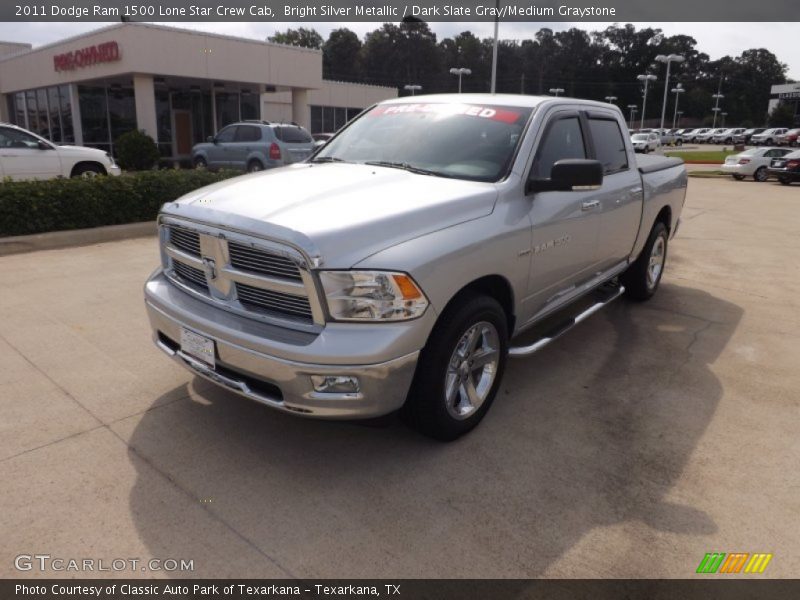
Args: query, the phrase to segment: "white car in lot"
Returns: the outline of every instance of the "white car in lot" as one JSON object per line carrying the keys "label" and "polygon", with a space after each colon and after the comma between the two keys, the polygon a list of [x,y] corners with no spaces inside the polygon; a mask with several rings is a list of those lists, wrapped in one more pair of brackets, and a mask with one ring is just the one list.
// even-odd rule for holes
{"label": "white car in lot", "polygon": [[661,145],[660,135],[657,133],[652,131],[648,133],[636,133],[631,136],[631,141],[635,152],[648,153],[658,149]]}
{"label": "white car in lot", "polygon": [[754,180],[761,182],[765,181],[769,178],[768,169],[773,158],[781,158],[792,151],[787,148],[765,147],[747,149],[739,154],[728,156],[725,162],[722,166],[722,171],[731,175],[735,180],[742,180],[751,175]]}
{"label": "white car in lot", "polygon": [[54,144],[44,138],[17,126],[3,123],[0,127],[0,177],[9,177],[14,180],[39,179],[46,179],[58,177],[89,177],[99,175],[120,175],[121,169],[109,154],[99,149],[77,146],[62,146]]}
{"label": "white car in lot", "polygon": [[787,133],[788,129],[786,128],[771,128],[751,137],[751,144],[756,145],[762,145],[771,146],[778,143],[780,137]]}
{"label": "white car in lot", "polygon": [[732,144],[736,136],[744,133],[745,128],[730,128],[712,136],[712,142],[716,144]]}
{"label": "white car in lot", "polygon": [[723,128],[718,128],[714,129],[710,129],[702,133],[699,133],[694,136],[694,141],[698,143],[711,143],[714,136],[721,134],[726,130]]}

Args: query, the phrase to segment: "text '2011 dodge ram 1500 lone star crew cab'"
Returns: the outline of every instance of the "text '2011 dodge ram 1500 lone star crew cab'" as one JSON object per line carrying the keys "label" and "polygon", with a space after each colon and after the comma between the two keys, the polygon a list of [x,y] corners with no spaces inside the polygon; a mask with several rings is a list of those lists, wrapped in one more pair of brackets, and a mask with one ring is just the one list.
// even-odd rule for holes
{"label": "text '2011 dodge ram 1500 lone star crew cab'", "polygon": [[[685,198],[687,175],[680,159],[635,156],[621,111],[610,104],[566,98],[463,94],[396,99],[375,105],[357,117],[306,162],[215,184],[164,205],[159,218],[161,265],[145,285],[146,303],[157,346],[195,373],[269,406],[301,415],[329,418],[370,418],[399,410],[422,432],[440,439],[453,439],[475,427],[487,412],[498,390],[508,356],[529,355],[624,292],[632,299],[645,300],[656,292]],[[550,320],[553,326],[531,341],[521,339]]]}

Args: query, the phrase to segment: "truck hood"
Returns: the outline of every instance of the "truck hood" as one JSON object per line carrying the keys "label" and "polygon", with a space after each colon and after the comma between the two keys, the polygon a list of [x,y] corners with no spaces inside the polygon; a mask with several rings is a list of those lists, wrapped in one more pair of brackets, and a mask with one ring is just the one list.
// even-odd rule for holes
{"label": "truck hood", "polygon": [[399,169],[355,164],[314,164],[304,163],[235,178],[200,189],[164,206],[164,212],[295,244],[312,256],[317,264],[335,268],[348,268],[374,253],[402,242],[467,221],[486,216],[492,212],[498,194],[494,184],[474,182],[416,174]]}
{"label": "truck hood", "polygon": [[102,159],[106,157],[107,153],[104,151],[99,149],[87,147],[70,145],[57,145],[56,148],[59,154],[67,156],[97,157],[97,159]]}

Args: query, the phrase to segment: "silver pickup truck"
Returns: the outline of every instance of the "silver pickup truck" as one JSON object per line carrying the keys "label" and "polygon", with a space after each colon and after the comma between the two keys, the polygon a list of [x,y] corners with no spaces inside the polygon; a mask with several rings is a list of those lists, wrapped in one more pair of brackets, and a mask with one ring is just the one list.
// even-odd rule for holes
{"label": "silver pickup truck", "polygon": [[658,290],[670,240],[678,228],[688,179],[682,162],[675,159],[635,156],[621,111],[610,104],[566,98],[467,94],[394,99],[368,108],[304,163],[214,184],[164,205],[159,217],[161,265],[145,284],[146,305],[157,346],[194,373],[271,407],[301,415],[326,418],[370,418],[398,411],[422,432],[444,441],[456,438],[478,425],[494,400],[509,356],[528,356],[624,292],[632,300],[646,300]]}

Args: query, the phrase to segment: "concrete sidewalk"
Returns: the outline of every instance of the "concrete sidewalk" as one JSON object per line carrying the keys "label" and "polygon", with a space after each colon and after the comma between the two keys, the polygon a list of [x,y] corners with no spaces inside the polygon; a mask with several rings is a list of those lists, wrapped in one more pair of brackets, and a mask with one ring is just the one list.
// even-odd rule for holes
{"label": "concrete sidewalk", "polygon": [[800,570],[800,395],[800,337],[797,215],[800,187],[692,178],[681,231],[671,246],[664,286],[653,301],[639,305],[620,300],[532,358],[511,361],[496,405],[479,429],[454,444],[439,444],[421,437],[393,420],[365,425],[307,420],[281,414],[199,381],[164,357],[151,343],[140,289],[159,259],[154,238],[0,257],[0,524],[0,577],[90,577],[99,573],[16,571],[15,556],[40,553],[62,558],[193,560],[193,572],[134,570],[99,575],[225,577],[691,577],[706,552],[771,552],[775,555],[762,577],[795,577]]}

